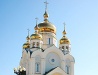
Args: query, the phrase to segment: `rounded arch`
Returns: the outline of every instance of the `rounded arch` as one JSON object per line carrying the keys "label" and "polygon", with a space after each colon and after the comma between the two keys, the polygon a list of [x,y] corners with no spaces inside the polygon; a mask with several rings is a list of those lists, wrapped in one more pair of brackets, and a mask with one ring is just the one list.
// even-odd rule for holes
{"label": "rounded arch", "polygon": [[27,60],[29,56],[27,51],[25,49],[22,53],[22,58],[23,60]]}
{"label": "rounded arch", "polygon": [[67,59],[71,61],[69,62],[75,62],[75,60],[73,56],[69,54],[65,55],[65,57],[66,61]]}
{"label": "rounded arch", "polygon": [[39,50],[35,51],[34,51],[31,56],[31,58],[33,58],[37,56],[41,56],[39,57],[43,58],[43,53]]}
{"label": "rounded arch", "polygon": [[41,71],[41,59],[40,55],[36,55],[35,58],[35,71],[36,73],[40,73]]}
{"label": "rounded arch", "polygon": [[35,62],[41,62],[41,56],[40,55],[36,55],[35,58]]}
{"label": "rounded arch", "polygon": [[27,51],[25,50],[21,53],[24,55],[22,56],[27,55]]}
{"label": "rounded arch", "polygon": [[49,48],[44,51],[44,56],[42,57],[46,57],[49,53],[54,53],[58,54],[61,60],[64,60],[64,55],[61,50],[60,50],[57,48]]}
{"label": "rounded arch", "polygon": [[57,67],[61,67],[62,63],[61,64],[62,61],[60,57],[57,53],[53,52],[49,52],[51,53],[48,53],[45,59],[45,71],[47,72],[52,69]]}

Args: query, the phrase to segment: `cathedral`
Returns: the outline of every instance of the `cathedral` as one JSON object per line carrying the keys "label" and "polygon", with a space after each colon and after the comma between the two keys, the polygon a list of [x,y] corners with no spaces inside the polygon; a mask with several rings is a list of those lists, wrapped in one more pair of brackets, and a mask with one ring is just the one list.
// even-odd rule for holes
{"label": "cathedral", "polygon": [[34,26],[35,31],[34,33],[30,35],[28,29],[28,34],[26,38],[27,42],[23,44],[22,56],[20,60],[20,66],[25,68],[26,70],[26,75],[74,75],[74,66],[75,60],[73,56],[71,55],[70,51],[71,49],[70,42],[66,35],[65,24],[64,26],[64,30],[62,31],[62,35],[60,40],[59,41],[59,47],[56,46],[57,41],[56,36],[57,32],[56,34],[56,29],[55,25],[53,25],[50,21],[49,23],[48,17],[49,19],[49,15],[47,11],[47,4],[49,3],[45,2],[46,3],[46,7],[45,12],[43,15],[44,19],[43,22],[42,22],[38,24],[37,21],[37,17],[36,20],[35,28]]}

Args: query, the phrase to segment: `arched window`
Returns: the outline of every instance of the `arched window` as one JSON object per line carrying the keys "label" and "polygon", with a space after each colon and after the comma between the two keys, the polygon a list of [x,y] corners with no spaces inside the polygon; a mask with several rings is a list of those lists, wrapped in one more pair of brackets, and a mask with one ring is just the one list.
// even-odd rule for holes
{"label": "arched window", "polygon": [[65,70],[68,75],[69,73],[69,66],[67,64]]}
{"label": "arched window", "polygon": [[37,47],[39,47],[39,42],[37,42]]}
{"label": "arched window", "polygon": [[33,47],[35,47],[35,42],[33,42]]}
{"label": "arched window", "polygon": [[64,50],[64,46],[62,46],[63,51]]}
{"label": "arched window", "polygon": [[50,43],[50,37],[49,39],[49,45]]}
{"label": "arched window", "polygon": [[36,71],[35,69],[36,73],[39,73],[40,71],[40,63],[36,63],[35,66]]}
{"label": "arched window", "polygon": [[68,50],[68,46],[66,46],[67,51]]}

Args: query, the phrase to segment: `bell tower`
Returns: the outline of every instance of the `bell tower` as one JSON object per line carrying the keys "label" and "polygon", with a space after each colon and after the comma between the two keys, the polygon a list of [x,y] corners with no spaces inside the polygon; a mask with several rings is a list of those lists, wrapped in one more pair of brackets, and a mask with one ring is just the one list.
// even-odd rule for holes
{"label": "bell tower", "polygon": [[71,48],[70,47],[70,43],[69,39],[65,36],[67,34],[65,28],[65,22],[64,25],[64,31],[62,32],[63,36],[60,40],[59,43],[59,49],[61,49],[64,54],[68,54],[69,53]]}

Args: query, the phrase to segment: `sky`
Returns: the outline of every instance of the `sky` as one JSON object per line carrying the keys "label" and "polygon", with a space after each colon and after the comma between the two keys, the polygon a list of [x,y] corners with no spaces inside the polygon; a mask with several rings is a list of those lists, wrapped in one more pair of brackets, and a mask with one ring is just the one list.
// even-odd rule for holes
{"label": "sky", "polygon": [[[62,32],[64,28],[63,22],[64,23],[65,21],[66,25],[67,36],[70,40],[71,44],[71,55],[75,58],[74,73],[75,71],[74,75],[98,75],[98,0],[48,0],[49,4],[48,5],[49,21],[55,25],[57,29],[57,34],[56,32],[57,40],[57,46],[59,45],[58,43],[59,41],[62,37]],[[36,17],[39,18],[38,23],[43,22],[43,15],[45,11],[45,3],[44,5],[45,0],[0,0],[0,36],[1,34],[0,41],[0,75],[15,75],[12,69],[19,66],[20,59],[22,55],[22,46],[26,41],[27,31],[28,27],[30,30],[30,34],[33,34],[34,32],[34,26],[36,25],[36,21],[35,19]]]}

